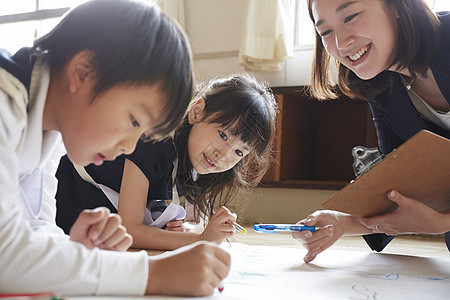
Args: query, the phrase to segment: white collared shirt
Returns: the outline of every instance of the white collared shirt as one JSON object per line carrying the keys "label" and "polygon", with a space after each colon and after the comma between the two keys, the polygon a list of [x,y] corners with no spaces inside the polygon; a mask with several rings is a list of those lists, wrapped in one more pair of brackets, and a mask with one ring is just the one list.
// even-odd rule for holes
{"label": "white collared shirt", "polygon": [[55,224],[56,209],[54,196],[57,188],[55,173],[61,156],[64,152],[59,132],[42,132],[43,109],[49,84],[50,72],[37,62],[34,68],[30,93],[31,102],[28,108],[27,91],[20,81],[0,67],[0,269],[0,292],[39,292],[50,291],[65,295],[119,294],[124,295],[142,295],[145,291],[148,275],[148,260],[146,252],[118,252],[95,249],[89,250],[81,244],[70,241]]}
{"label": "white collared shirt", "polygon": [[407,89],[407,91],[413,104],[422,117],[427,120],[447,130],[450,130],[450,112],[439,112],[434,109],[417,94],[411,89]]}

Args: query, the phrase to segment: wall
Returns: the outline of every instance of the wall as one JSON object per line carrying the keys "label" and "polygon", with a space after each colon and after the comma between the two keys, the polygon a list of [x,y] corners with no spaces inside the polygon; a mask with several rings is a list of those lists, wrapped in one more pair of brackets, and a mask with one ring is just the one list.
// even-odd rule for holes
{"label": "wall", "polygon": [[[238,53],[240,44],[241,30],[245,16],[246,1],[240,0],[188,0],[184,2],[186,31],[190,39],[194,57],[194,68],[196,80],[201,81],[211,79],[218,75],[225,75],[237,72],[243,72],[244,68],[238,65]],[[257,188],[249,194],[243,194],[230,205],[230,209],[238,214],[238,221],[243,224],[264,223],[293,223],[305,217],[309,214],[320,208],[321,204],[330,198],[337,191],[276,188]],[[253,73],[257,78],[261,78],[267,81],[273,86],[288,86],[307,85],[309,81],[310,68],[312,56],[312,46],[302,49],[296,49],[293,58],[284,62],[282,71],[269,73]]]}
{"label": "wall", "polygon": [[333,196],[338,191],[328,190],[298,189],[278,188],[257,188],[248,193],[241,193],[237,199],[229,205],[230,210],[237,213],[238,217],[238,222],[243,225],[249,225],[257,223],[295,223],[304,218],[309,214],[321,208],[321,204],[325,202]]}
{"label": "wall", "polygon": [[[241,32],[245,15],[246,5],[247,1],[239,0],[189,0],[184,2],[185,8],[185,15],[186,31],[190,39],[194,55],[194,68],[196,79],[200,81],[207,80],[219,75],[225,75],[237,72],[243,72],[244,68],[238,65],[238,52],[240,44]],[[310,68],[312,56],[312,46],[301,49],[296,49],[293,58],[284,62],[282,71],[267,73],[252,73],[258,78],[266,80],[273,86],[286,86],[307,85],[309,81]]]}

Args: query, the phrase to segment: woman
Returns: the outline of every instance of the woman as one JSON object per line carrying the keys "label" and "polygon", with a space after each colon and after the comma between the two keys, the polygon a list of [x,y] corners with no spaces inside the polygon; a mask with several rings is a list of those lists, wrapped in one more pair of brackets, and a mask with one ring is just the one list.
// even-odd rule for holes
{"label": "woman", "polygon": [[[370,106],[377,131],[379,148],[383,154],[388,154],[423,128],[445,137],[450,138],[450,13],[434,14],[423,0],[360,0],[356,1],[340,0],[308,0],[308,9],[316,30],[316,44],[310,92],[318,99],[335,98],[336,94],[330,77],[329,62],[331,56],[336,60],[338,67],[338,87],[341,92],[349,97],[367,100]],[[446,233],[447,246],[450,250],[450,211],[437,212],[418,201],[404,196],[397,191],[391,190],[386,197],[398,204],[399,208],[394,213],[370,218],[361,218],[334,211],[318,211],[299,222],[309,225],[325,226],[323,230],[313,233],[308,232],[294,233],[294,237],[304,243],[308,251],[304,259],[308,262],[313,260],[315,256],[329,247],[342,235],[363,234],[366,241],[373,250],[380,251],[393,239],[393,235],[408,233]]]}

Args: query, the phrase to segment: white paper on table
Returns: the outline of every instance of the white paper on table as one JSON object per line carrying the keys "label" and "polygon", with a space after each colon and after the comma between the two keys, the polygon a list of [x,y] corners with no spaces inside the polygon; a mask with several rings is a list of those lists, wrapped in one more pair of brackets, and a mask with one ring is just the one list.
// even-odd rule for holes
{"label": "white paper on table", "polygon": [[173,202],[168,205],[168,206],[159,217],[155,220],[153,222],[150,226],[161,228],[166,225],[169,221],[184,219],[186,215],[186,212],[184,208],[179,204]]}
{"label": "white paper on table", "polygon": [[[253,246],[237,243],[223,243],[222,248],[228,251],[232,257],[232,265],[229,275],[224,281],[224,289],[222,293],[216,290],[211,297],[191,298],[163,297],[163,299],[200,299],[204,300],[223,299],[231,300],[266,299],[343,299],[352,300],[361,299],[368,300],[429,299],[448,300],[450,293],[450,258],[436,257],[426,257],[343,250],[327,250],[319,255],[314,261],[308,264],[303,262],[303,258],[306,252],[302,247],[290,248],[274,246]],[[132,299],[128,297],[101,297],[97,299]],[[161,299],[161,297],[150,296],[134,298],[133,299]],[[69,300],[84,299],[88,298],[65,298]]]}

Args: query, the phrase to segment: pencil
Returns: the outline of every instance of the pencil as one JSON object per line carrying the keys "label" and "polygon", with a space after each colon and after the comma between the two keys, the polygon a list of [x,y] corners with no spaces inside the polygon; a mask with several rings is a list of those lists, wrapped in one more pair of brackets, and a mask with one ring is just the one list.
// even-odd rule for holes
{"label": "pencil", "polygon": [[246,229],[237,223],[236,222],[233,224],[236,230],[237,231],[243,234],[247,234],[247,233]]}

